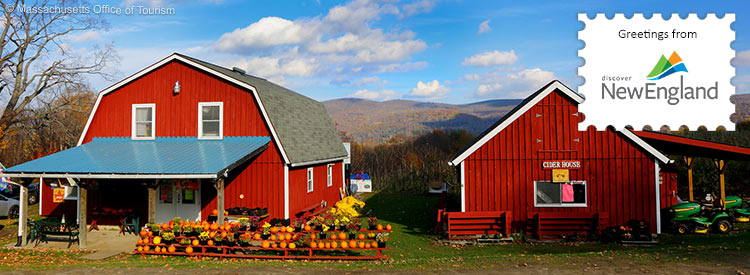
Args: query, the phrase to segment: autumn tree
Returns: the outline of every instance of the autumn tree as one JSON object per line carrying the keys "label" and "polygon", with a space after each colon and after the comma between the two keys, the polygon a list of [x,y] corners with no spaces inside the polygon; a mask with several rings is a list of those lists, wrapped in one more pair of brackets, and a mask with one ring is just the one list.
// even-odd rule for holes
{"label": "autumn tree", "polygon": [[85,76],[90,75],[111,79],[111,75],[104,70],[117,62],[117,57],[111,45],[93,46],[89,49],[75,49],[66,43],[71,36],[85,32],[105,29],[109,26],[98,14],[82,12],[79,8],[89,6],[87,2],[73,1],[30,1],[17,0],[12,2],[6,1],[0,2],[2,28],[0,34],[0,99],[5,100],[0,121],[0,144],[30,122],[44,117],[57,110],[48,109],[39,99],[43,98],[49,102],[57,96],[52,93],[85,87]]}

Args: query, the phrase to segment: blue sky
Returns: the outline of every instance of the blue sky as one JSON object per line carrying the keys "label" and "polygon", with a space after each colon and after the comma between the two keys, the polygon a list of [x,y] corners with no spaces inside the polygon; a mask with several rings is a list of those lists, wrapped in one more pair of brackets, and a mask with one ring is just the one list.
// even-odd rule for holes
{"label": "blue sky", "polygon": [[[134,6],[174,8],[174,15],[106,15],[110,29],[77,33],[67,42],[74,48],[86,48],[96,44],[112,43],[120,56],[120,63],[116,68],[119,80],[174,52],[178,52],[228,67],[236,66],[318,100],[348,97],[358,97],[376,100],[403,99],[452,103],[464,103],[503,98],[523,98],[552,79],[558,79],[575,89],[581,82],[577,77],[577,68],[582,62],[576,51],[584,45],[577,38],[577,31],[584,26],[577,19],[577,13],[680,13],[736,13],[736,40],[732,45],[737,52],[735,85],[738,93],[750,93],[750,5],[742,1],[621,1],[482,1],[428,0],[386,1],[244,1],[226,0],[212,1],[127,0],[108,2],[112,6],[123,8]],[[91,78],[91,85],[97,91],[113,82]]]}

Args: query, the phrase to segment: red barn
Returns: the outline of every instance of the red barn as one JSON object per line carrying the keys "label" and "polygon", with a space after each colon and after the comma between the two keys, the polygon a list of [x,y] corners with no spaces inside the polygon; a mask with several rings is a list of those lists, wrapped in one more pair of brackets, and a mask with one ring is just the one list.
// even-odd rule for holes
{"label": "red barn", "polygon": [[449,163],[456,167],[461,189],[461,212],[504,212],[511,232],[534,231],[537,221],[547,218],[596,219],[593,223],[599,226],[623,225],[630,220],[646,220],[652,232],[660,232],[660,212],[664,204],[670,205],[677,200],[672,191],[676,190],[674,174],[662,170],[662,166],[671,160],[628,130],[620,131],[609,129],[597,132],[592,126],[586,131],[578,131],[577,124],[584,119],[577,106],[585,99],[558,81],[553,81],[528,97],[520,104],[477,138],[475,142],[458,153]]}
{"label": "red barn", "polygon": [[[344,181],[343,161],[347,153],[323,105],[318,102],[261,78],[248,75],[240,69],[229,69],[179,54],[173,54],[102,91],[99,95],[85,128],[76,147],[13,167],[3,172],[15,178],[42,178],[40,214],[74,217],[76,209],[92,222],[92,216],[104,210],[133,210],[144,221],[166,222],[176,216],[186,219],[206,219],[213,210],[236,207],[267,208],[271,218],[288,218],[323,201],[331,204],[339,200]],[[84,187],[77,194],[70,184]]]}

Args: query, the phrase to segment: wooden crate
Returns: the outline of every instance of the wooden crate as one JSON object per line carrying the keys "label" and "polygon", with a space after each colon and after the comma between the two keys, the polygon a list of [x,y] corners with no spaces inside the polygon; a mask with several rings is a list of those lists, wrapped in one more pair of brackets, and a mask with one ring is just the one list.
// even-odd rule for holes
{"label": "wooden crate", "polygon": [[527,232],[528,235],[533,235],[541,240],[548,240],[563,239],[563,236],[583,235],[584,236],[599,235],[609,221],[608,213],[604,212],[589,213],[589,212],[574,213],[544,212],[529,213]]}
{"label": "wooden crate", "polygon": [[507,237],[510,233],[510,223],[512,215],[509,211],[488,211],[484,212],[440,212],[442,222],[447,222],[447,232],[450,239],[477,239],[477,235],[488,235],[503,234],[503,237]]}

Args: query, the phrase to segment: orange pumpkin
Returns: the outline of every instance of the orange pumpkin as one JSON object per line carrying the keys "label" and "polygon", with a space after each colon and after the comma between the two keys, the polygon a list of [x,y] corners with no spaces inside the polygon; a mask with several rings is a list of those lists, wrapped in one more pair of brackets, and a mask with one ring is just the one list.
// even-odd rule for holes
{"label": "orange pumpkin", "polygon": [[210,227],[210,225],[206,223],[207,224],[203,224],[202,227],[203,227],[203,231],[209,231]]}
{"label": "orange pumpkin", "polygon": [[280,248],[286,248],[287,246],[287,242],[281,242],[280,244]]}
{"label": "orange pumpkin", "polygon": [[138,239],[137,242],[137,244],[140,244],[138,245],[143,244],[143,240],[142,239]]}
{"label": "orange pumpkin", "polygon": [[291,240],[292,238],[292,234],[288,233],[287,233],[284,235],[286,240]]}
{"label": "orange pumpkin", "polygon": [[144,230],[142,230],[138,233],[140,233],[140,237],[142,237],[143,238],[148,236],[148,231]]}
{"label": "orange pumpkin", "polygon": [[370,243],[366,243],[365,246],[365,248],[371,248],[371,244]]}
{"label": "orange pumpkin", "polygon": [[216,223],[212,223],[210,226],[210,230],[214,230],[214,231],[218,230],[219,225]]}
{"label": "orange pumpkin", "polygon": [[313,242],[310,243],[310,247],[312,248],[316,248],[318,247],[317,243],[313,241]]}
{"label": "orange pumpkin", "polygon": [[215,231],[211,231],[210,233],[209,231],[209,238],[213,238],[215,237],[217,233]]}
{"label": "orange pumpkin", "polygon": [[331,248],[331,243],[330,242],[326,242],[325,244],[325,248]]}
{"label": "orange pumpkin", "polygon": [[261,235],[258,233],[257,232],[254,236],[255,241],[256,240],[260,240],[261,239]]}
{"label": "orange pumpkin", "polygon": [[149,252],[150,250],[150,246],[144,246],[143,249],[144,252]]}
{"label": "orange pumpkin", "polygon": [[331,244],[331,248],[338,248],[339,245],[338,242],[332,242]]}
{"label": "orange pumpkin", "polygon": [[311,230],[311,226],[307,225],[305,225],[304,228],[305,231],[310,231]]}
{"label": "orange pumpkin", "polygon": [[272,235],[268,238],[273,241],[277,240],[277,236],[276,235]]}
{"label": "orange pumpkin", "polygon": [[358,239],[363,240],[365,239],[365,234],[360,233],[359,235],[358,233]]}
{"label": "orange pumpkin", "polygon": [[143,244],[148,244],[150,240],[149,238],[143,238],[142,241]]}
{"label": "orange pumpkin", "polygon": [[226,216],[230,215],[228,213],[228,211],[224,211],[224,215]]}
{"label": "orange pumpkin", "polygon": [[288,247],[290,248],[288,249],[294,249],[296,248],[296,244],[294,243],[289,243]]}
{"label": "orange pumpkin", "polygon": [[188,246],[185,250],[186,253],[189,254],[193,253],[193,248],[192,246]]}
{"label": "orange pumpkin", "polygon": [[336,240],[337,238],[337,234],[331,234],[330,238],[333,240]]}
{"label": "orange pumpkin", "polygon": [[286,230],[286,231],[290,233],[294,232],[294,228],[290,226],[288,226]]}
{"label": "orange pumpkin", "polygon": [[192,239],[192,245],[195,246],[199,245],[199,241],[198,239],[194,239],[193,241]]}
{"label": "orange pumpkin", "polygon": [[222,239],[223,238],[226,238],[227,234],[226,230],[225,232],[224,230],[221,234]]}
{"label": "orange pumpkin", "polygon": [[157,253],[161,253],[161,248],[158,246],[157,245],[154,249],[154,252]]}
{"label": "orange pumpkin", "polygon": [[217,209],[213,209],[212,211],[212,215],[215,216],[219,215],[218,214],[218,210]]}
{"label": "orange pumpkin", "polygon": [[157,236],[153,238],[153,243],[156,244],[160,244],[161,242],[161,237]]}
{"label": "orange pumpkin", "polygon": [[137,251],[139,252],[143,252],[143,247],[141,246],[137,246]]}
{"label": "orange pumpkin", "polygon": [[213,246],[214,245],[214,241],[209,239],[207,242],[207,243],[209,246]]}
{"label": "orange pumpkin", "polygon": [[341,248],[348,248],[348,243],[346,241],[342,241],[341,244]]}
{"label": "orange pumpkin", "polygon": [[314,240],[317,238],[317,234],[311,234],[310,237],[313,241]]}
{"label": "orange pumpkin", "polygon": [[391,231],[392,231],[392,227],[389,223],[387,226],[386,224],[386,230]]}
{"label": "orange pumpkin", "polygon": [[338,234],[339,239],[342,239],[343,240],[347,238],[347,234],[342,232]]}
{"label": "orange pumpkin", "polygon": [[148,231],[148,237],[152,237],[153,236],[153,232],[152,231]]}
{"label": "orange pumpkin", "polygon": [[168,248],[168,252],[170,253],[174,253],[176,251],[176,247],[174,245],[170,245]]}
{"label": "orange pumpkin", "polygon": [[379,247],[378,246],[377,242],[374,241],[370,243],[370,246],[373,248]]}
{"label": "orange pumpkin", "polygon": [[365,248],[365,243],[363,242],[358,242],[358,247],[361,248]]}
{"label": "orange pumpkin", "polygon": [[274,243],[271,244],[271,248],[277,248],[278,246],[278,244],[274,242]]}
{"label": "orange pumpkin", "polygon": [[269,248],[270,246],[270,242],[266,240],[267,241],[263,241],[262,243],[262,247],[265,248]]}
{"label": "orange pumpkin", "polygon": [[376,230],[382,231],[383,229],[383,225],[382,224],[378,224],[376,228],[378,229]]}
{"label": "orange pumpkin", "polygon": [[271,227],[270,230],[271,233],[277,233],[279,232],[279,228],[277,227]]}
{"label": "orange pumpkin", "polygon": [[161,225],[161,229],[164,230],[168,230],[170,229],[170,225],[168,223],[164,223]]}
{"label": "orange pumpkin", "polygon": [[357,242],[353,240],[352,239],[349,243],[349,246],[352,248],[356,248],[357,246]]}

